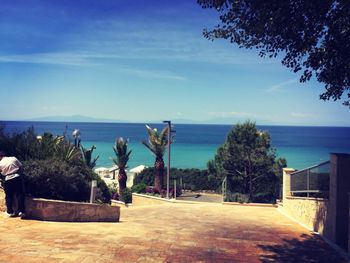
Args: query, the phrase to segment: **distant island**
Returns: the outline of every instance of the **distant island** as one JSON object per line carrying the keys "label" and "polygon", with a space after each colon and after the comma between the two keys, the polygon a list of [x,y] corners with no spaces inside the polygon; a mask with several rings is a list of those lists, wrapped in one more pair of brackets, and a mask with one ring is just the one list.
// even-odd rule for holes
{"label": "distant island", "polygon": [[[71,115],[67,116],[47,116],[27,119],[19,120],[17,121],[31,121],[54,122],[80,122],[101,123],[162,123],[162,120],[134,121],[123,120],[117,119],[99,118],[81,115]],[[213,125],[211,124],[226,125],[231,125],[240,121],[240,119],[236,118],[224,118],[218,117],[220,118],[216,118],[199,121],[197,120],[187,119],[175,118],[170,120],[175,124],[206,124]],[[275,123],[271,124],[274,125]]]}
{"label": "distant island", "polygon": [[[142,120],[127,120],[117,119],[103,118],[93,117],[82,115],[60,115],[58,116],[48,116],[32,118],[22,119],[0,119],[0,121],[13,121],[36,122],[72,122],[101,123],[141,123],[145,124],[156,123],[162,123],[164,119]],[[202,120],[198,120],[179,118],[166,118],[166,120],[171,120],[173,124],[209,125],[232,125],[243,122],[241,118],[233,116],[234,117],[219,117],[208,119]],[[323,125],[320,123],[307,123],[303,122],[289,123],[279,123],[263,119],[250,118],[250,121],[256,122],[259,126],[300,126],[302,127],[307,126],[324,127],[328,127],[327,125]],[[342,126],[342,124],[330,126],[333,127],[350,127],[344,123]]]}

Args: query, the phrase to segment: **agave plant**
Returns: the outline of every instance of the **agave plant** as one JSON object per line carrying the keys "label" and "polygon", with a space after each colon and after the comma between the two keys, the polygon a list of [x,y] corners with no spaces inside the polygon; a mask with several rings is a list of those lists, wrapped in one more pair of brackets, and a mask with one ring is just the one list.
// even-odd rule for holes
{"label": "agave plant", "polygon": [[125,138],[121,137],[116,140],[114,147],[113,148],[113,149],[117,157],[112,159],[114,163],[118,166],[119,172],[118,178],[119,186],[119,193],[121,197],[123,195],[122,194],[125,188],[126,188],[127,176],[125,169],[127,168],[127,163],[129,160],[130,155],[132,151],[127,149],[128,145],[128,140],[124,140],[124,139]]}
{"label": "agave plant", "polygon": [[86,164],[86,165],[92,169],[96,166],[96,163],[99,157],[99,155],[93,159],[92,160],[92,155],[93,151],[97,148],[96,147],[94,144],[90,149],[84,148],[81,144],[80,147],[82,155],[83,160]]}
{"label": "agave plant", "polygon": [[59,160],[67,162],[71,161],[77,157],[78,157],[79,152],[71,143],[66,141],[64,137],[65,136],[58,136],[54,138],[54,156]]}
{"label": "agave plant", "polygon": [[167,126],[160,132],[157,131],[157,129],[153,129],[147,125],[146,124],[146,128],[149,136],[148,141],[144,141],[142,142],[154,155],[156,159],[154,164],[155,170],[154,187],[159,190],[163,189],[164,167],[164,162],[163,158],[168,142],[168,134],[169,130]]}

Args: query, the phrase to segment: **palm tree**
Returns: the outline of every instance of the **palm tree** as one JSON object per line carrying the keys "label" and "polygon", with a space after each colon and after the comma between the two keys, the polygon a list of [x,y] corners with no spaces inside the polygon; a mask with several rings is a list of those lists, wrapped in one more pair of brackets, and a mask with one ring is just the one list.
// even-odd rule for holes
{"label": "palm tree", "polygon": [[129,159],[130,153],[131,155],[132,150],[128,151],[127,148],[128,144],[128,140],[124,140],[122,136],[116,140],[114,147],[113,148],[113,149],[117,157],[112,159],[114,163],[118,166],[119,172],[118,178],[119,186],[119,193],[121,197],[123,195],[122,194],[125,188],[126,188],[127,176],[125,169],[127,168],[127,163]]}
{"label": "palm tree", "polygon": [[141,142],[155,155],[155,162],[154,166],[155,170],[154,187],[159,190],[161,190],[163,186],[164,168],[164,163],[163,156],[165,152],[167,144],[168,144],[168,134],[169,130],[166,126],[160,133],[156,130],[158,129],[153,129],[147,125],[146,124],[147,131],[149,135],[148,140],[149,141],[145,141]]}

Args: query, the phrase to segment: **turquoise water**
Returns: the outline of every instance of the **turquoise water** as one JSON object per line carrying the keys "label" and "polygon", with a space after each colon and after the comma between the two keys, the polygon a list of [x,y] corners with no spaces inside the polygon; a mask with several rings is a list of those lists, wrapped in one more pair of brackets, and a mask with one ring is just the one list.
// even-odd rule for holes
{"label": "turquoise water", "polygon": [[[209,159],[213,158],[217,148],[217,146],[212,144],[203,144],[197,145],[176,143],[171,146],[171,167],[192,168],[206,168],[206,163]],[[133,150],[128,165],[131,169],[132,168],[141,164],[148,166],[153,166],[154,162],[154,158],[150,151],[146,147],[140,143],[129,143],[129,148]],[[96,145],[97,149],[96,151],[100,156],[98,162],[98,166],[108,167],[112,165],[111,159],[114,158],[114,152],[111,143],[107,142],[93,141],[86,141],[83,145]],[[163,159],[167,162],[168,155],[167,151]]]}
{"label": "turquoise water", "polygon": [[[210,144],[202,144],[198,145],[188,144],[182,144],[178,143],[171,146],[171,167],[192,168],[196,168],[205,169],[206,167],[207,161],[214,158],[218,145]],[[302,169],[329,160],[329,154],[325,149],[319,148],[309,148],[307,149],[295,147],[279,147],[277,151],[277,156],[287,158],[288,166],[297,169]],[[129,167],[134,167],[142,164],[148,166],[153,166],[154,160],[153,156],[149,150],[145,146],[140,143],[130,143],[129,148],[133,150],[129,163]],[[96,145],[97,147],[96,153],[100,155],[98,163],[98,166],[108,167],[112,165],[111,159],[114,158],[114,152],[111,143],[107,142],[87,141],[83,145]],[[344,149],[334,149],[333,152],[344,152]],[[164,160],[167,161],[167,152],[164,157]]]}
{"label": "turquoise water", "polygon": [[[130,140],[129,146],[133,151],[129,163],[129,167],[132,168],[141,164],[149,166],[153,166],[154,158],[150,152],[140,141],[147,139],[147,133],[145,128],[145,124],[121,123],[74,123],[52,122],[32,122],[0,121],[0,125],[4,125],[6,131],[11,132],[17,131],[19,132],[33,126],[37,134],[41,134],[45,132],[50,132],[57,135],[61,135],[65,132],[72,141],[71,133],[76,128],[80,129],[81,133],[82,143],[86,148],[96,144],[95,153],[100,155],[97,165],[108,167],[112,166],[112,160],[114,153],[112,148],[116,138],[121,136]],[[276,150],[278,156],[286,158],[289,167],[300,169],[314,165],[324,161],[329,160],[329,154],[333,152],[350,153],[350,127],[307,127],[285,126],[258,126],[259,129],[268,131],[271,136],[273,146]],[[171,150],[171,166],[181,168],[196,168],[205,169],[208,160],[213,159],[217,149],[225,140],[227,134],[232,127],[229,125],[205,125],[175,124],[176,132],[175,141],[172,145]],[[156,127],[160,129],[165,125],[159,124],[151,124],[151,127]],[[165,161],[167,161],[167,152],[165,156]]]}

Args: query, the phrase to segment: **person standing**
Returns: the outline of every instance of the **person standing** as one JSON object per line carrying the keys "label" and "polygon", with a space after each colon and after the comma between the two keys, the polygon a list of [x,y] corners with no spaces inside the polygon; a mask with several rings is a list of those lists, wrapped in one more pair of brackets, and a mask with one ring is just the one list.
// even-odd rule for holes
{"label": "person standing", "polygon": [[[25,215],[25,199],[24,190],[23,179],[20,172],[22,165],[20,161],[15,157],[7,157],[4,152],[0,151],[0,172],[4,177],[4,185],[5,197],[7,210],[7,214],[9,217],[13,217],[20,216],[22,219]],[[18,208],[15,214],[14,207],[14,198],[16,195],[18,203]]]}

